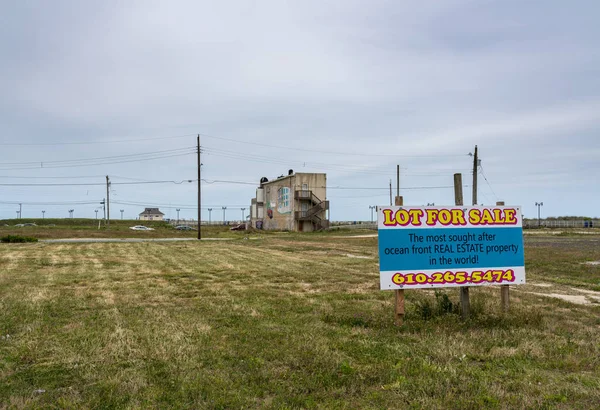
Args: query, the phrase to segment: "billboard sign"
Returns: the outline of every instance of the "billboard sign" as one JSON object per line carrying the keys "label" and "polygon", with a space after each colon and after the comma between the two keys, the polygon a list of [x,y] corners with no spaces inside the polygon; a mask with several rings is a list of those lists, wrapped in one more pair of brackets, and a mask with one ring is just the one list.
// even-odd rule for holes
{"label": "billboard sign", "polygon": [[501,206],[449,207],[411,207],[385,206],[378,208],[378,228],[380,271],[380,286],[381,290],[400,289],[435,288],[459,286],[511,285],[525,283],[522,219],[520,207]]}

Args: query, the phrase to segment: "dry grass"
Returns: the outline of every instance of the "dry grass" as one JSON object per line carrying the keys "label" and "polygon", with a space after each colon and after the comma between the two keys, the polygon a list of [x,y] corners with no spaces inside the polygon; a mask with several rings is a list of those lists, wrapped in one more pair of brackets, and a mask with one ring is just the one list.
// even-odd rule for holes
{"label": "dry grass", "polygon": [[[430,291],[408,291],[406,326],[393,327],[392,293],[379,291],[376,238],[344,238],[333,234],[271,235],[259,240],[220,242],[97,244],[17,244],[0,246],[0,407],[115,408],[403,408],[407,407],[428,408],[596,408],[600,398],[600,308],[597,303],[578,305],[534,294],[564,293],[599,290],[600,267],[579,263],[600,258],[600,248],[593,238],[561,237],[527,239],[526,250],[529,281],[548,283],[551,287],[522,286],[511,292],[512,312],[505,316],[499,312],[499,288],[479,288],[471,290],[473,319],[462,323],[453,309],[439,309],[441,297]],[[455,306],[458,298],[455,290],[446,292]]]}

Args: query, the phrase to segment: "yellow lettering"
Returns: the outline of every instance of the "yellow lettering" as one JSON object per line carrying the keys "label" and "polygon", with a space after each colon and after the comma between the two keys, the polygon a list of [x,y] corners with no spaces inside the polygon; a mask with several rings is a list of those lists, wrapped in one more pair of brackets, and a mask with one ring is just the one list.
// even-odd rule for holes
{"label": "yellow lettering", "polygon": [[392,212],[392,210],[390,209],[385,209],[381,212],[383,212],[384,219],[383,224],[386,226],[392,226],[396,225],[396,222],[391,218]]}
{"label": "yellow lettering", "polygon": [[481,219],[481,224],[485,225],[492,224],[495,222],[491,213],[488,209],[484,209],[483,211],[483,215]]}
{"label": "yellow lettering", "polygon": [[423,215],[423,210],[421,209],[410,209],[409,213],[411,217],[411,225],[420,226],[421,224],[421,218]]}
{"label": "yellow lettering", "polygon": [[480,212],[479,209],[471,209],[469,212],[469,222],[474,225],[479,225],[481,220]]}
{"label": "yellow lettering", "polygon": [[407,211],[403,209],[401,209],[396,212],[395,217],[396,223],[402,226],[408,225],[407,224],[409,220],[409,215]]}
{"label": "yellow lettering", "polygon": [[496,224],[504,224],[504,222],[503,213],[501,209],[494,209],[493,211],[494,215],[494,219]]}
{"label": "yellow lettering", "polygon": [[452,214],[452,224],[455,225],[466,225],[466,222],[464,216],[463,210],[459,209],[453,209],[451,210]]}
{"label": "yellow lettering", "polygon": [[505,223],[508,224],[516,224],[517,222],[517,220],[515,215],[516,213],[515,209],[505,209]]}
{"label": "yellow lettering", "polygon": [[451,222],[452,218],[450,211],[449,211],[445,209],[441,209],[439,213],[439,220],[443,225],[447,225]]}
{"label": "yellow lettering", "polygon": [[427,216],[426,223],[427,225],[432,226],[436,224],[437,218],[439,211],[436,209],[426,209]]}

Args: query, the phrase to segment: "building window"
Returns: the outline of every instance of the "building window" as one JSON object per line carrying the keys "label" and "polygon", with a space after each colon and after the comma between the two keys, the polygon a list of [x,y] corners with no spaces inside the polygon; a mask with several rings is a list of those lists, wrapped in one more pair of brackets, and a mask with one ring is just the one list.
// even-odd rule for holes
{"label": "building window", "polygon": [[278,198],[277,209],[279,213],[289,213],[290,211],[290,188],[286,187],[281,187],[278,191]]}

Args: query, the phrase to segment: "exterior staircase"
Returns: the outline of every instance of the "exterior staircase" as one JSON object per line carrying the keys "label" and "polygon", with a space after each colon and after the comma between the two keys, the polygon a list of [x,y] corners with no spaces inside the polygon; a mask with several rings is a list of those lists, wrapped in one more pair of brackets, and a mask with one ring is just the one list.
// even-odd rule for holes
{"label": "exterior staircase", "polygon": [[311,221],[313,224],[314,230],[321,230],[329,227],[329,221],[318,215],[329,209],[329,201],[321,201],[311,190],[297,190],[295,193],[295,199],[309,203],[308,209],[303,211],[295,211],[295,219],[299,221]]}

